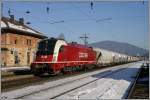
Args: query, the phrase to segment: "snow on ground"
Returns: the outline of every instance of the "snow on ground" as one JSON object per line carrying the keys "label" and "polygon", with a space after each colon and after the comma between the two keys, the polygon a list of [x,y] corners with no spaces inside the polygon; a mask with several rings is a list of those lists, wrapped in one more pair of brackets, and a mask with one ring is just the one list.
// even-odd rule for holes
{"label": "snow on ground", "polygon": [[[97,71],[91,72],[84,74],[76,76],[58,80],[49,82],[46,82],[42,84],[33,86],[24,87],[24,88],[11,91],[2,93],[0,97],[15,98],[19,96],[22,96],[26,94],[30,94],[34,92],[40,91],[40,90],[47,89],[43,91],[37,93],[24,98],[28,99],[44,99],[52,97],[64,92],[74,88],[82,85],[91,81],[99,78],[99,80],[95,82],[78,89],[68,93],[58,98],[59,99],[67,99],[85,98],[91,99],[89,98],[122,98],[123,96],[126,92],[125,92],[130,85],[133,80],[133,78],[131,77],[135,76],[136,73],[141,63],[134,63],[130,64],[122,65],[111,68],[109,68]],[[111,76],[105,77],[107,78],[103,78],[101,77],[111,72],[119,69],[129,67],[127,66],[131,66],[131,67],[126,69]],[[82,79],[77,81],[73,81],[80,78],[84,78]],[[68,81],[69,83],[69,84],[67,83]],[[51,88],[49,89],[46,88]]]}
{"label": "snow on ground", "polygon": [[[8,97],[12,98],[15,98],[19,96],[26,95],[24,94],[29,94],[33,92],[39,91],[39,90],[48,88],[53,87],[57,85],[64,84],[62,83],[70,82],[79,78],[87,77],[88,76],[99,73],[99,72],[103,72],[111,69],[109,68],[106,69],[98,71],[96,71],[88,73],[81,75],[76,76],[67,78],[54,81],[48,82],[46,82],[40,85],[30,86],[24,88],[11,91],[2,93],[1,97],[2,96]],[[117,68],[113,68],[113,69],[117,69],[119,66]]]}
{"label": "snow on ground", "polygon": [[[103,78],[100,79],[95,82],[78,89],[70,92],[64,95],[57,98],[58,99],[88,99],[86,98],[91,99],[118,99],[125,98],[127,95],[127,91],[128,93],[129,88],[133,82],[134,80],[134,78],[132,77],[136,76],[136,74],[141,64],[137,63],[139,64],[135,64],[134,66],[130,66],[130,67],[125,69],[125,70],[120,71],[110,76]],[[99,77],[98,75],[94,77]]]}

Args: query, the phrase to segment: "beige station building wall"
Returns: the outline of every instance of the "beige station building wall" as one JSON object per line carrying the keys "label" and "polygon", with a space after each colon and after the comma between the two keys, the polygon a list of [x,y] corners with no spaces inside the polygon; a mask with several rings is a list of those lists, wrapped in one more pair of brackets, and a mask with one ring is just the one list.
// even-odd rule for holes
{"label": "beige station building wall", "polygon": [[14,66],[12,67],[17,66],[29,66],[33,60],[34,60],[37,48],[37,44],[40,40],[41,39],[36,37],[25,35],[23,35],[11,33],[2,33],[1,36],[1,66],[7,66],[5,67]]}

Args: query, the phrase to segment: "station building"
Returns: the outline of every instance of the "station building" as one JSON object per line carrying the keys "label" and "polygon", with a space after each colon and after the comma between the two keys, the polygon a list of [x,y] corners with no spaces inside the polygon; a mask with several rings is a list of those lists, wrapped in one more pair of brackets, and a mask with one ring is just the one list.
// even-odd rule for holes
{"label": "station building", "polygon": [[9,67],[25,66],[29,66],[32,61],[34,60],[37,48],[37,44],[41,39],[48,38],[45,35],[33,29],[26,25],[25,25],[23,17],[22,19],[21,17],[18,21],[14,19],[14,16],[9,17],[11,18],[6,17],[2,17],[1,20],[1,66],[4,67]]}

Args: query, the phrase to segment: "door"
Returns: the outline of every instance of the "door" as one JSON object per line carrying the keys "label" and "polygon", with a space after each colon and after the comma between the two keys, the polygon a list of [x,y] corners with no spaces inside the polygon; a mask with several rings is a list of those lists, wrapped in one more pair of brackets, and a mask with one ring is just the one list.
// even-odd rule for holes
{"label": "door", "polygon": [[31,64],[30,63],[30,52],[27,52],[27,65]]}
{"label": "door", "polygon": [[14,51],[14,62],[15,64],[19,64],[19,62],[18,51]]}

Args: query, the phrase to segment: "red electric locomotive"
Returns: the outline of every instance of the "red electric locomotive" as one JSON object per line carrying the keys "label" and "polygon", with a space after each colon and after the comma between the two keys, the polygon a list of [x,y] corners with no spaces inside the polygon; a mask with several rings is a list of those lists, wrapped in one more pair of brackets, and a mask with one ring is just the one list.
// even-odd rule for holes
{"label": "red electric locomotive", "polygon": [[82,45],[75,43],[67,43],[66,41],[54,38],[49,38],[51,39],[46,39],[39,42],[38,47],[38,49],[36,53],[36,57],[35,61],[31,64],[31,70],[34,74],[35,75],[39,75],[44,73],[55,74],[62,72],[75,70],[80,69],[87,66],[84,65],[91,65],[96,63],[96,53],[92,48]]}

